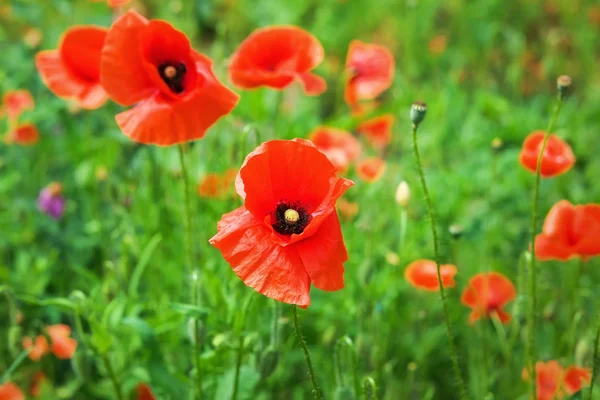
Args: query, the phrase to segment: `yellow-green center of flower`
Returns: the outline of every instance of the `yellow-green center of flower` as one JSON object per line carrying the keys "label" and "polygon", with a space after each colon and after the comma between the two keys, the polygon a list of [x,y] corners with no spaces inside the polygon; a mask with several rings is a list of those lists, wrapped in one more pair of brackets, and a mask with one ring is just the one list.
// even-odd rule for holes
{"label": "yellow-green center of flower", "polygon": [[167,79],[171,79],[175,78],[178,72],[176,68],[174,66],[170,65],[164,68],[164,74]]}
{"label": "yellow-green center of flower", "polygon": [[286,210],[284,214],[285,222],[288,224],[294,224],[298,221],[300,217],[299,212],[291,208]]}

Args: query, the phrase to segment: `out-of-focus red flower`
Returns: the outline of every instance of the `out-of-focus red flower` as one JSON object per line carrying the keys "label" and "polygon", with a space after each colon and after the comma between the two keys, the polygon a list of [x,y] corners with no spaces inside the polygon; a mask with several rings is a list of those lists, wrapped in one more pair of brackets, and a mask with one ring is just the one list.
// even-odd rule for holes
{"label": "out-of-focus red flower", "polygon": [[44,355],[48,353],[48,342],[45,336],[40,335],[35,338],[34,342],[30,337],[24,337],[22,341],[23,348],[26,350],[31,349],[28,355],[31,360],[35,361],[39,361]]}
{"label": "out-of-focus red flower", "polygon": [[25,396],[19,387],[14,384],[10,382],[6,382],[0,386],[0,400],[25,400]]}
{"label": "out-of-focus red flower", "polygon": [[241,168],[236,183],[237,192],[244,200],[244,206],[224,215],[218,225],[218,232],[209,242],[219,249],[236,274],[249,286],[266,296],[280,301],[305,307],[310,304],[309,292],[311,283],[321,290],[334,291],[344,287],[343,263],[348,259],[335,206],[336,201],[354,182],[336,176],[336,167],[310,142],[299,138],[289,141],[274,140],[264,143],[248,155]]}
{"label": "out-of-focus red flower", "polygon": [[345,90],[345,101],[350,105],[354,105],[363,100],[373,100],[390,87],[393,80],[395,64],[392,53],[385,47],[377,44],[366,44],[357,40],[353,40],[350,44],[347,56],[346,66],[349,76]]}
{"label": "out-of-focus red flower", "polygon": [[350,132],[340,129],[321,126],[314,129],[309,135],[309,139],[320,151],[324,153],[336,168],[338,172],[344,172],[349,166],[353,162],[360,156],[361,152],[360,143]]}
{"label": "out-of-focus red flower", "polygon": [[2,100],[2,110],[7,116],[11,120],[16,121],[19,116],[25,111],[34,109],[34,100],[31,94],[28,90],[11,90],[4,93]]}
{"label": "out-of-focus red flower", "polygon": [[45,50],[38,53],[35,58],[36,67],[45,85],[58,97],[69,100],[74,99],[83,109],[97,109],[105,103],[108,97],[100,83],[100,56],[108,30],[102,27],[92,26],[74,26],[65,32],[60,42],[58,50]]}
{"label": "out-of-focus red flower", "polygon": [[71,332],[71,328],[64,324],[55,324],[57,325],[47,326],[47,332],[51,339],[51,345],[50,350],[57,358],[64,359],[70,359],[75,352],[78,344],[76,340],[70,337]]}
{"label": "out-of-focus red flower", "polygon": [[41,389],[40,387],[47,378],[46,377],[44,373],[40,371],[38,371],[33,377],[30,387],[30,394],[34,397],[38,397],[40,394]]}
{"label": "out-of-focus red flower", "polygon": [[512,282],[503,275],[497,272],[475,274],[469,281],[469,284],[464,290],[461,297],[462,304],[472,309],[469,319],[469,323],[473,324],[482,317],[492,317],[497,316],[502,323],[508,323],[511,318],[510,314],[504,310],[505,305],[516,298],[516,291]]}
{"label": "out-of-focus red flower", "polygon": [[3,141],[7,144],[17,144],[23,146],[27,146],[35,144],[39,139],[39,133],[36,126],[31,123],[23,123],[10,128],[8,132],[4,136]]}
{"label": "out-of-focus red flower", "polygon": [[197,188],[198,195],[201,197],[214,198],[219,198],[224,197],[232,192],[234,187],[235,178],[237,174],[237,170],[234,167],[221,174],[215,173],[209,173],[204,176]]}
{"label": "out-of-focus red flower", "polygon": [[395,118],[390,114],[386,114],[381,116],[365,121],[358,125],[357,130],[359,133],[365,135],[373,146],[381,149],[388,145],[391,141],[392,137],[392,126]]}
{"label": "out-of-focus red flower", "polygon": [[535,249],[535,254],[538,259],[543,260],[555,259],[565,261],[574,257],[587,258],[600,255],[600,204],[573,205],[568,200],[561,200],[552,207],[545,219],[542,232],[536,236]]}
{"label": "out-of-focus red flower", "polygon": [[428,46],[429,52],[434,55],[439,55],[445,52],[447,45],[447,39],[446,35],[442,34],[440,34],[435,36],[429,41]]}
{"label": "out-of-focus red flower", "polygon": [[255,30],[252,34],[245,39],[237,50],[232,56],[229,68],[229,76],[235,86],[244,89],[251,89],[263,86],[279,90],[283,89],[295,81],[299,81],[303,86],[305,93],[309,95],[318,95],[324,92],[327,86],[323,78],[310,72],[322,62],[324,57],[324,50],[317,38],[301,28],[294,26],[272,26]]}
{"label": "out-of-focus red flower", "polygon": [[90,0],[91,2],[95,2],[106,1],[109,7],[114,8],[124,5],[132,1],[130,0]]}
{"label": "out-of-focus red flower", "polygon": [[337,207],[342,217],[342,219],[348,221],[352,219],[357,215],[359,211],[359,207],[358,203],[349,201],[343,198],[340,198],[337,203]]}
{"label": "out-of-focus red flower", "polygon": [[[559,176],[572,168],[575,163],[575,157],[569,145],[557,136],[550,134],[542,159],[541,168],[541,177],[548,178]],[[539,153],[540,153],[545,133],[544,131],[535,131],[526,138],[519,156],[519,161],[523,167],[533,173],[536,173]]]}
{"label": "out-of-focus red flower", "polygon": [[238,102],[239,97],[219,82],[212,72],[212,60],[192,49],[188,38],[165,21],[159,20],[149,21],[135,11],[130,10],[114,22],[107,35],[101,58],[101,82],[109,96],[118,104],[135,107],[116,115],[117,123],[125,135],[137,142],[165,146],[203,138],[205,133],[217,120],[231,112]]}
{"label": "out-of-focus red flower", "polygon": [[[415,288],[428,291],[439,291],[439,285],[437,277],[437,269],[435,261],[426,259],[420,259],[411,263],[406,267],[404,275],[407,281]],[[440,265],[440,274],[444,288],[455,286],[454,276],[456,275],[457,269],[455,265],[449,264]]]}
{"label": "out-of-focus red flower", "polygon": [[565,371],[563,379],[563,383],[565,392],[570,396],[580,391],[583,386],[587,386],[591,383],[592,375],[591,370],[588,368],[578,367],[573,365],[568,367]]}
{"label": "out-of-focus red flower", "polygon": [[382,177],[385,172],[387,166],[386,162],[382,159],[377,157],[372,157],[360,161],[356,167],[357,175],[363,180],[370,183],[374,182],[378,180]]}
{"label": "out-of-focus red flower", "polygon": [[156,400],[156,398],[149,385],[148,385],[144,383],[138,383],[136,391],[137,391],[137,395],[136,399],[139,400]]}
{"label": "out-of-focus red flower", "polygon": [[351,109],[350,112],[352,117],[359,118],[363,117],[370,113],[374,111],[379,107],[381,102],[377,101],[369,101],[371,102],[356,103],[351,105]]}

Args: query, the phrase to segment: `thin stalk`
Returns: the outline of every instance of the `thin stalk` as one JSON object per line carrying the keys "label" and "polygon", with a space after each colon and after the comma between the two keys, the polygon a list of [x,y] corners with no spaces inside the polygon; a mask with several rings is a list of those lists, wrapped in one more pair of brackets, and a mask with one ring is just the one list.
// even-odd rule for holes
{"label": "thin stalk", "polygon": [[[185,150],[182,144],[178,145],[183,184],[185,209],[186,243],[187,254],[188,262],[188,274],[193,277],[196,282],[199,278],[197,269],[194,272],[194,253],[192,233],[193,231],[193,219],[189,191],[189,179],[188,172],[185,160]],[[200,326],[199,318],[194,317],[194,344],[193,349],[194,355],[193,360],[196,373],[196,390],[198,398],[202,400],[202,384],[201,361],[200,355],[201,351],[200,340],[199,336]],[[199,294],[196,289],[195,284],[191,284],[191,302],[195,307],[199,302]]]}
{"label": "thin stalk", "polygon": [[278,139],[276,129],[277,122],[278,118],[281,113],[281,106],[283,102],[284,96],[284,91],[280,90],[276,91],[274,105],[270,116],[269,125],[271,132],[271,139]]}
{"label": "thin stalk", "polygon": [[279,323],[281,312],[281,302],[274,300],[274,304],[272,317],[271,330],[271,344],[275,350],[279,350],[280,336],[280,323]]}
{"label": "thin stalk", "polygon": [[600,323],[599,321],[598,328],[594,342],[593,361],[592,370],[592,374],[589,393],[588,400],[593,400],[593,394],[594,384],[597,377],[598,371],[599,366],[600,368],[599,349],[598,349],[600,342]]}
{"label": "thin stalk", "polygon": [[445,323],[448,337],[453,368],[461,399],[466,399],[467,397],[464,384],[459,367],[458,361],[457,350],[454,341],[453,331],[448,309],[445,290],[443,286],[440,270],[440,255],[436,225],[436,221],[434,212],[424,174],[418,147],[417,134],[417,125],[413,123],[412,130],[413,147],[420,179],[424,194],[428,210],[433,241],[437,274],[437,278],[439,287],[439,291],[442,304]]}
{"label": "thin stalk", "polygon": [[293,305],[292,309],[293,313],[294,324],[297,337],[303,350],[307,366],[309,371],[309,375],[311,379],[313,388],[313,393],[316,399],[323,400],[323,397],[319,388],[316,380],[316,376],[314,371],[309,350],[303,337],[300,331],[297,309],[297,305]]}
{"label": "thin stalk", "polygon": [[231,400],[236,400],[237,398],[239,383],[239,379],[244,349],[244,337],[240,334],[239,338],[238,351],[237,355],[233,389]]}
{"label": "thin stalk", "polygon": [[12,374],[18,367],[27,357],[31,349],[24,349],[19,355],[5,372],[0,379],[0,384],[2,384],[9,380]]}
{"label": "thin stalk", "polygon": [[544,152],[550,135],[562,106],[562,97],[558,95],[558,100],[547,129],[546,128],[544,139],[537,160],[536,175],[533,195],[533,199],[531,219],[531,262],[528,277],[528,285],[530,301],[527,316],[527,336],[526,349],[527,365],[530,375],[530,396],[535,399],[537,396],[537,390],[535,365],[536,359],[535,326],[537,296],[536,295],[536,269],[535,240],[537,229],[539,194],[539,190],[541,178],[541,166]]}
{"label": "thin stalk", "polygon": [[109,377],[113,385],[116,394],[116,398],[119,400],[123,400],[123,397],[121,387],[116,374],[108,357],[105,353],[101,357],[109,374]]}
{"label": "thin stalk", "polygon": [[402,250],[405,240],[407,228],[407,211],[405,207],[402,207],[401,211],[400,212],[400,231],[398,247],[398,255],[401,262],[401,254]]}

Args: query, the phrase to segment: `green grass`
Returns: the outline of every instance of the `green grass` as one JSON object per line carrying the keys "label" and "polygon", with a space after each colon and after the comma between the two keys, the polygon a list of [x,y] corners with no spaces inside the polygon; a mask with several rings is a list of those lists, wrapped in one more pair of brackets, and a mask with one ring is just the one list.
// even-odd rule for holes
{"label": "green grass", "polygon": [[[356,386],[349,349],[335,343],[345,335],[353,340],[358,380],[373,376],[381,399],[458,399],[438,293],[419,293],[404,280],[403,267],[417,258],[434,258],[426,209],[411,148],[410,103],[424,99],[430,109],[418,132],[421,155],[438,221],[442,261],[458,265],[457,286],[447,292],[461,369],[470,399],[528,399],[527,384],[520,379],[525,360],[526,288],[521,256],[528,246],[533,175],[520,167],[517,158],[524,137],[533,130],[546,128],[556,94],[555,78],[566,73],[574,79],[574,92],[565,102],[554,131],[571,144],[578,161],[570,173],[542,182],[540,190],[540,222],[552,205],[563,198],[579,204],[600,201],[600,140],[600,28],[587,18],[594,0],[552,1],[328,0],[148,1],[139,10],[149,17],[165,19],[191,36],[196,49],[214,58],[216,74],[227,84],[227,58],[255,27],[292,22],[310,31],[322,42],[328,58],[316,71],[328,80],[329,90],[318,98],[305,97],[297,85],[285,91],[274,129],[269,128],[278,94],[266,89],[244,92],[237,108],[188,149],[189,174],[195,184],[206,174],[240,166],[245,155],[258,144],[249,127],[257,129],[262,139],[304,137],[320,123],[352,130],[357,123],[342,100],[344,61],[349,41],[356,39],[388,45],[396,57],[396,77],[376,114],[391,112],[396,116],[392,143],[385,153],[389,168],[382,179],[370,185],[349,172],[356,184],[344,197],[360,205],[360,213],[342,226],[349,255],[345,274],[346,288],[332,294],[313,289],[311,307],[299,311],[301,328],[312,354],[318,382],[326,398],[346,399]],[[187,270],[182,183],[177,149],[135,145],[120,132],[112,117],[122,108],[111,102],[99,110],[70,114],[67,104],[50,93],[40,80],[32,60],[37,50],[54,48],[62,32],[72,24],[111,24],[111,12],[104,2],[12,0],[12,15],[0,17],[0,93],[25,87],[35,96],[36,108],[24,116],[38,125],[42,139],[33,147],[0,145],[0,283],[25,317],[20,325],[12,325],[6,299],[0,296],[0,377],[22,352],[21,335],[38,333],[45,324],[63,322],[75,327],[75,308],[81,313],[83,334],[74,332],[81,345],[73,362],[46,358],[40,365],[25,359],[10,378],[23,388],[41,366],[57,389],[43,398],[112,399],[114,392],[103,357],[109,358],[127,398],[139,380],[149,381],[161,399],[185,399],[189,391],[191,317],[200,316],[205,398],[229,399],[241,335],[243,346],[238,399],[306,399],[312,389],[303,355],[293,331],[292,307],[282,304],[279,360],[272,374],[271,324],[274,302],[246,287],[209,243],[221,215],[241,205],[239,198],[209,199],[192,196],[195,223],[194,244],[199,253],[201,308],[187,305],[190,280]],[[590,366],[600,303],[597,295],[600,261],[592,258],[578,276],[578,262],[539,262],[537,337],[538,359]],[[460,303],[460,295],[472,274],[489,270],[500,271],[516,283],[519,298],[508,307],[514,320],[501,328],[486,320],[472,327],[466,322],[469,310]],[[35,200],[41,188],[54,180],[63,182],[68,203],[65,217],[57,223],[37,211]],[[407,232],[396,266],[388,263],[387,254],[398,251],[401,209],[394,201],[396,186],[404,179],[411,187]],[[438,33],[448,36],[448,48],[439,56],[428,52],[428,41]],[[44,37],[38,48],[29,48],[21,38],[30,26],[40,29]],[[447,231],[451,224],[461,224],[465,235],[455,241]],[[492,152],[490,145],[495,136],[505,142],[500,152]],[[105,181],[95,179],[99,166],[109,170]],[[0,121],[0,133],[8,127]]]}

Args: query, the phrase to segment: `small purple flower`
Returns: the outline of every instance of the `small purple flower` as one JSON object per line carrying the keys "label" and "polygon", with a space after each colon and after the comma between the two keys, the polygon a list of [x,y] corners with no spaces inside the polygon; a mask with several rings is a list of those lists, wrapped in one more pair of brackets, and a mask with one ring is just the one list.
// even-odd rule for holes
{"label": "small purple flower", "polygon": [[62,185],[57,182],[53,182],[41,190],[37,202],[39,210],[51,217],[58,220],[63,216],[65,209],[65,204],[66,202],[62,194]]}

